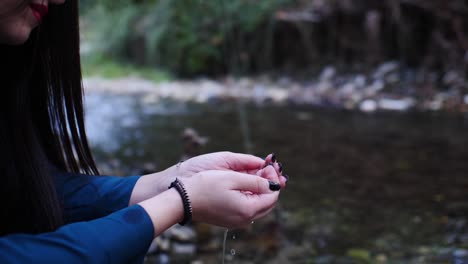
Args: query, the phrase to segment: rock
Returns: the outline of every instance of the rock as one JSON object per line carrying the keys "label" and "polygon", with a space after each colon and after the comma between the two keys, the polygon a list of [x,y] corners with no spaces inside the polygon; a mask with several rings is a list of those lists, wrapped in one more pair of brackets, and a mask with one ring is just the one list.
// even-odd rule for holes
{"label": "rock", "polygon": [[456,249],[455,251],[454,249],[452,256],[453,254],[453,263],[456,264],[463,264],[468,263],[468,250],[464,249]]}
{"label": "rock", "polygon": [[365,89],[363,92],[363,96],[366,97],[372,97],[374,96],[383,89],[385,88],[385,83],[383,80],[377,79],[379,80],[374,80],[372,84],[365,88]]}
{"label": "rock", "polygon": [[390,61],[392,62],[386,62],[380,65],[374,73],[373,76],[374,79],[384,79],[386,75],[387,75],[398,70],[399,68],[399,63],[394,61]]}
{"label": "rock", "polygon": [[195,256],[196,252],[196,245],[192,243],[187,243],[189,244],[183,243],[181,243],[173,242],[171,246],[171,255],[180,257],[185,256],[189,257],[190,256]]}
{"label": "rock", "polygon": [[384,264],[388,262],[388,257],[384,254],[379,254],[375,257],[376,263],[380,264]]}
{"label": "rock", "polygon": [[449,71],[443,76],[442,81],[443,84],[448,87],[448,86],[452,86],[457,84],[461,79],[459,74],[458,73],[458,72],[451,70],[453,71]]}
{"label": "rock", "polygon": [[336,75],[336,71],[335,67],[331,66],[328,66],[324,68],[320,75],[319,80],[322,82],[327,81],[331,81]]}
{"label": "rock", "polygon": [[322,81],[315,86],[315,91],[319,94],[323,94],[325,93],[333,87],[331,82],[327,81]]}
{"label": "rock", "polygon": [[291,86],[292,82],[292,80],[288,77],[284,76],[280,78],[277,82],[279,86],[285,88],[289,88]]}
{"label": "rock", "polygon": [[397,99],[393,99],[383,98],[385,99],[380,99],[378,102],[378,106],[380,109],[392,111],[405,111],[409,109],[414,106],[415,102],[414,103],[414,99],[410,98]]}
{"label": "rock", "polygon": [[283,88],[275,87],[268,89],[268,92],[269,96],[273,101],[274,102],[278,103],[286,101],[288,97],[288,90]]}
{"label": "rock", "polygon": [[370,252],[368,250],[364,249],[350,249],[347,251],[347,255],[353,259],[360,262],[369,263],[371,262]]}
{"label": "rock", "polygon": [[359,107],[359,109],[363,112],[364,112],[368,113],[373,112],[377,110],[377,102],[373,100],[369,99],[362,101]]}
{"label": "rock", "polygon": [[364,88],[364,87],[366,84],[367,80],[366,76],[362,75],[363,74],[358,74],[354,79],[353,84],[354,82],[355,87],[359,89]]}
{"label": "rock", "polygon": [[351,96],[354,92],[355,94],[356,87],[357,86],[353,83],[348,83],[341,87],[338,93],[342,96]]}
{"label": "rock", "polygon": [[193,229],[187,226],[182,226],[176,225],[171,228],[167,231],[172,240],[180,242],[195,242],[196,240],[196,235]]}
{"label": "rock", "polygon": [[400,82],[400,75],[396,72],[389,74],[385,79],[386,82],[388,83],[395,84]]}
{"label": "rock", "polygon": [[161,264],[170,264],[171,262],[170,256],[168,254],[162,253],[160,254],[158,254],[157,258],[156,263]]}
{"label": "rock", "polygon": [[465,96],[464,94],[463,100],[464,104],[467,104],[468,106],[468,94],[466,94]]}
{"label": "rock", "polygon": [[265,86],[261,84],[256,84],[258,85],[255,85],[252,93],[253,101],[257,104],[261,104],[266,101],[267,97],[267,94]]}
{"label": "rock", "polygon": [[148,250],[148,254],[152,254],[157,252],[160,251],[165,252],[169,252],[171,243],[169,238],[164,235],[163,235],[155,238],[152,242]]}
{"label": "rock", "polygon": [[440,110],[443,106],[443,99],[441,97],[437,96],[432,100],[430,101],[426,104],[426,108],[433,111],[436,111]]}
{"label": "rock", "polygon": [[367,88],[373,91],[377,92],[385,88],[385,82],[383,80],[379,79],[376,80]]}

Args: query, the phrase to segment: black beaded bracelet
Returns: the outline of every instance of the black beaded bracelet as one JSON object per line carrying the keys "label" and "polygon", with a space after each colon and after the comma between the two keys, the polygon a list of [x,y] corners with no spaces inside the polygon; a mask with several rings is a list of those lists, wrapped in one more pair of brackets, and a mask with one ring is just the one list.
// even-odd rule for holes
{"label": "black beaded bracelet", "polygon": [[184,216],[183,220],[178,224],[183,225],[184,225],[192,221],[192,207],[187,193],[184,187],[183,183],[176,178],[176,180],[172,182],[168,188],[169,189],[173,187],[178,191],[182,199],[184,210]]}

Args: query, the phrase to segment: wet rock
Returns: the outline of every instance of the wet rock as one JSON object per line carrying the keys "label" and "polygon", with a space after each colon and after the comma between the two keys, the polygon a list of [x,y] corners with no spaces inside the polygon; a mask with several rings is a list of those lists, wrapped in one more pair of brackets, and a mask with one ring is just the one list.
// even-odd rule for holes
{"label": "wet rock", "polygon": [[254,98],[254,102],[257,104],[262,104],[267,99],[267,95],[266,90],[264,85],[260,84],[254,86],[253,93],[252,97]]}
{"label": "wet rock", "polygon": [[468,263],[468,250],[464,249],[455,249],[453,253],[453,263],[456,264],[463,264]]}
{"label": "wet rock", "polygon": [[378,106],[380,109],[394,111],[404,111],[409,110],[409,109],[415,105],[414,99],[410,98],[395,99],[383,98],[378,101]]}
{"label": "wet rock", "polygon": [[187,243],[183,243],[174,242],[171,246],[171,255],[180,257],[184,256],[188,258],[195,256],[196,252],[196,245],[191,243],[185,244]]}
{"label": "wet rock", "polygon": [[385,82],[383,80],[379,79],[376,80],[368,87],[370,91],[371,90],[376,92],[380,91],[385,88]]}
{"label": "wet rock", "polygon": [[432,100],[426,103],[425,108],[430,110],[435,111],[442,109],[444,101],[443,97],[438,95],[436,95]]}
{"label": "wet rock", "polygon": [[344,85],[343,85],[338,92],[339,95],[342,96],[346,96],[344,97],[350,96],[354,93],[356,92],[356,85],[353,83],[348,83]]}
{"label": "wet rock", "polygon": [[331,82],[327,81],[322,81],[315,86],[315,91],[319,94],[324,94],[331,89],[332,89],[333,85]]}
{"label": "wet rock", "polygon": [[169,255],[165,253],[160,253],[162,254],[157,255],[156,259],[156,263],[159,264],[169,264],[171,263],[171,259]]}
{"label": "wet rock", "polygon": [[463,100],[464,104],[467,104],[468,106],[468,94],[466,94],[465,96],[464,94]]}
{"label": "wet rock", "polygon": [[398,70],[399,68],[399,63],[394,61],[390,61],[392,62],[387,62],[380,65],[374,73],[373,76],[374,79],[384,79],[386,75],[387,75]]}
{"label": "wet rock", "polygon": [[196,236],[195,231],[190,227],[177,225],[172,227],[166,231],[171,238],[171,240],[181,242],[195,242],[196,240]]}
{"label": "wet rock", "polygon": [[386,82],[388,83],[395,84],[400,82],[400,74],[395,72],[396,73],[392,73],[388,75],[385,79]]}
{"label": "wet rock", "polygon": [[283,77],[280,78],[277,83],[278,83],[279,86],[283,88],[289,88],[292,84],[293,83],[291,79],[291,78],[283,76]]}
{"label": "wet rock", "polygon": [[359,74],[354,78],[353,83],[354,84],[356,88],[360,89],[364,88],[367,82],[367,79],[365,75]]}
{"label": "wet rock", "polygon": [[442,79],[442,83],[446,86],[449,87],[458,84],[461,80],[462,82],[462,78],[461,78],[459,73],[455,71],[447,71],[449,72],[445,73]]}
{"label": "wet rock", "polygon": [[364,249],[350,249],[347,251],[347,255],[353,259],[360,262],[369,263],[371,262],[370,252],[368,250]]}
{"label": "wet rock", "polygon": [[378,254],[375,258],[376,263],[379,264],[386,264],[388,261],[388,257],[384,254]]}
{"label": "wet rock", "polygon": [[363,112],[369,113],[371,112],[375,112],[377,109],[377,102],[375,100],[367,99],[360,103],[359,109]]}
{"label": "wet rock", "polygon": [[330,81],[335,77],[337,72],[335,67],[331,66],[328,66],[324,68],[321,73],[319,79],[321,82]]}

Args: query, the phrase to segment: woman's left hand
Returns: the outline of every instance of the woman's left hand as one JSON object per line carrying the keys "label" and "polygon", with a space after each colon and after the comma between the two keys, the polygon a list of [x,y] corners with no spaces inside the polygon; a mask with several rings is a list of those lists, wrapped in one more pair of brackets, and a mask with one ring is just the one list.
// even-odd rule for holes
{"label": "woman's left hand", "polygon": [[277,173],[277,177],[269,177],[271,181],[280,182],[283,188],[285,184],[285,179],[281,180],[281,173],[282,169],[280,164],[275,162],[277,160],[272,160],[273,154],[268,155],[266,159],[264,159],[248,154],[235,153],[225,151],[227,152],[218,152],[197,156],[180,163],[168,169],[168,170],[172,170],[172,175],[179,177],[190,177],[197,173],[210,170],[226,170],[261,176],[261,170],[266,166],[271,164]]}

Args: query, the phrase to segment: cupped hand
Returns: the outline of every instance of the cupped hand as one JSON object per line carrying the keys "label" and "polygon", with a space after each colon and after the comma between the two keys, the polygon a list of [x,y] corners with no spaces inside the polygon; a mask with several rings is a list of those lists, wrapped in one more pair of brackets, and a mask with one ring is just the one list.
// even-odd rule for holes
{"label": "cupped hand", "polygon": [[[264,159],[251,155],[229,152],[216,152],[195,157],[171,167],[161,172],[150,174],[140,178],[134,188],[129,204],[131,205],[150,198],[164,192],[175,178],[184,179],[189,179],[201,172],[213,170],[226,171],[232,171],[247,174],[253,176],[261,176],[268,180],[280,183],[280,187],[284,189],[287,179],[281,173],[281,166],[276,161],[272,154],[269,155]],[[267,167],[273,168],[275,173],[262,174],[263,169]]]}
{"label": "cupped hand", "polygon": [[269,213],[277,203],[279,191],[271,191],[272,182],[267,179],[277,172],[270,166],[260,170],[260,176],[225,170],[211,170],[198,173],[193,177],[183,179],[184,184],[192,204],[193,212],[193,220],[230,228],[238,228],[248,226],[252,221],[262,217]]}
{"label": "cupped hand", "polygon": [[276,175],[272,175],[269,179],[280,183],[283,188],[287,179],[280,177],[281,173],[278,164],[271,160],[272,154],[268,155],[265,160],[255,156],[247,154],[229,152],[225,151],[226,152],[218,152],[197,156],[195,157],[180,163],[168,169],[169,173],[167,174],[177,175],[177,177],[189,177],[199,172],[211,170],[228,170],[255,175],[259,175],[261,171],[266,165],[271,164],[276,171]]}

